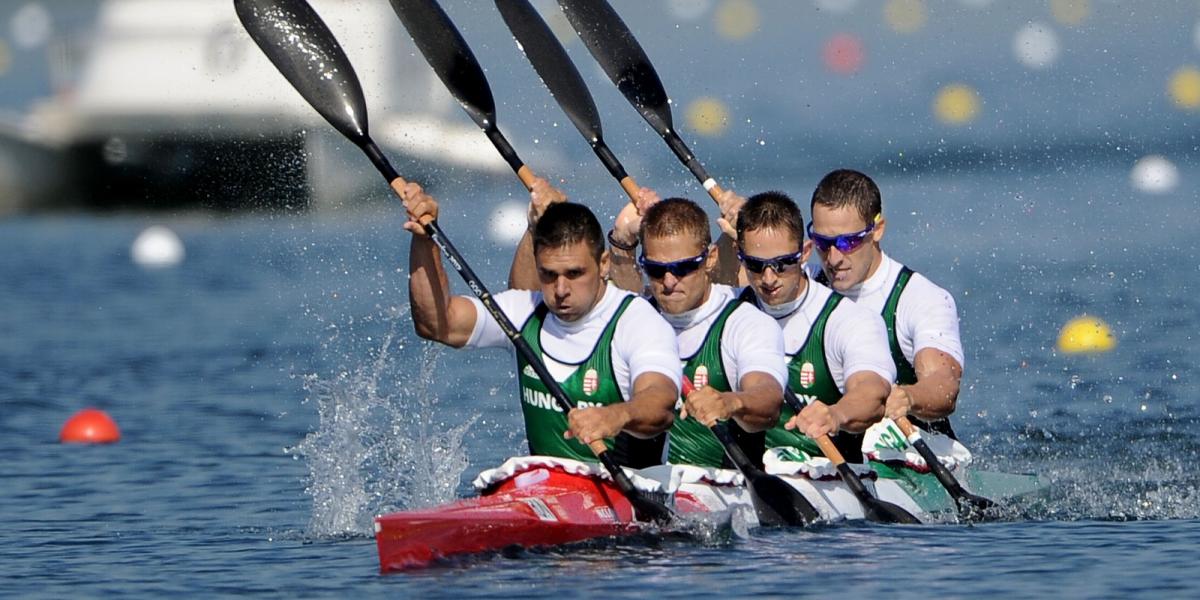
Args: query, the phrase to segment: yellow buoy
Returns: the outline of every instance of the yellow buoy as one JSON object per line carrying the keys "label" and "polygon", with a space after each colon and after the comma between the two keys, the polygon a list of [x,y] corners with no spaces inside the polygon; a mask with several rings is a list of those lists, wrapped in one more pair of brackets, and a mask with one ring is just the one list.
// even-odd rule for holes
{"label": "yellow buoy", "polygon": [[720,5],[715,14],[715,22],[718,34],[725,39],[735,41],[745,39],[758,30],[760,23],[759,11],[751,0],[727,0]]}
{"label": "yellow buoy", "polygon": [[970,86],[963,84],[950,84],[939,90],[934,102],[934,114],[943,123],[954,125],[959,125],[967,123],[975,119],[980,111],[980,99],[976,91]]}
{"label": "yellow buoy", "polygon": [[1084,21],[1090,14],[1090,4],[1088,0],[1051,0],[1050,4],[1052,14],[1056,21],[1064,25],[1073,26],[1078,25]]}
{"label": "yellow buoy", "polygon": [[907,34],[916,32],[924,26],[926,19],[925,5],[921,0],[890,0],[884,7],[884,14],[886,22],[895,32]]}
{"label": "yellow buoy", "polygon": [[694,101],[686,109],[686,117],[689,129],[706,136],[719,136],[724,132],[728,124],[729,116],[728,108],[719,100],[708,96]]}
{"label": "yellow buoy", "polygon": [[1192,66],[1184,66],[1175,71],[1170,80],[1168,87],[1168,91],[1173,102],[1178,108],[1193,110],[1200,108],[1200,70]]}
{"label": "yellow buoy", "polygon": [[1060,332],[1057,344],[1058,351],[1069,354],[1110,352],[1116,345],[1116,340],[1109,326],[1098,317],[1084,315],[1073,319],[1066,323]]}

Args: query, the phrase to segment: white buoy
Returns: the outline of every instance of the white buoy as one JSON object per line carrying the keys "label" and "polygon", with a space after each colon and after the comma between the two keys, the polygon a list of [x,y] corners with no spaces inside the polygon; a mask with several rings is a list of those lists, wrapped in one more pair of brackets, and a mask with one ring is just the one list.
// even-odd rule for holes
{"label": "white buoy", "polygon": [[1014,36],[1012,44],[1012,51],[1019,62],[1030,69],[1044,69],[1054,64],[1059,56],[1060,46],[1058,36],[1052,28],[1044,23],[1033,22],[1020,29]]}
{"label": "white buoy", "polygon": [[1172,191],[1179,184],[1179,173],[1177,167],[1168,159],[1160,155],[1148,155],[1137,161],[1130,174],[1131,183],[1135,189],[1146,193],[1161,194]]}
{"label": "white buoy", "polygon": [[160,268],[178,265],[183,259],[185,255],[184,245],[178,236],[171,230],[163,226],[156,225],[147,228],[138,235],[131,246],[131,255],[134,262],[141,266],[149,268]]}
{"label": "white buoy", "polygon": [[505,202],[498,206],[491,214],[489,218],[489,236],[491,240],[499,244],[517,244],[527,228],[527,204],[516,202]]}

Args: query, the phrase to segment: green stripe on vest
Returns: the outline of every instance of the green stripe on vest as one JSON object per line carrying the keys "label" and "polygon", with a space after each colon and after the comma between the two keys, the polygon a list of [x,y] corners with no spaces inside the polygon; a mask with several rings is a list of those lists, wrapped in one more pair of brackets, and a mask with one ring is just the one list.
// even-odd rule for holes
{"label": "green stripe on vest", "polygon": [[[670,438],[668,461],[673,464],[683,464],[719,468],[726,462],[724,448],[709,428],[690,416],[685,419],[678,418],[679,410],[670,431]],[[693,383],[697,389],[706,385],[710,386],[721,392],[732,392],[732,386],[727,377],[721,354],[721,340],[728,317],[742,304],[738,298],[729,301],[707,332],[704,342],[695,354],[685,360],[683,372]]]}
{"label": "green stripe on vest", "polygon": [[[836,384],[828,367],[824,343],[824,334],[829,317],[844,297],[834,292],[825,303],[818,317],[813,324],[806,340],[796,354],[789,356],[788,369],[788,386],[805,404],[818,400],[830,405],[836,404],[842,395]],[[767,431],[766,440],[767,447],[794,447],[814,456],[823,456],[815,442],[797,431],[784,429],[784,424],[797,414],[786,403],[782,408],[780,418],[776,426]]]}
{"label": "green stripe on vest", "polygon": [[[522,409],[530,454],[560,457],[593,462],[597,460],[588,447],[575,439],[564,439],[563,435],[568,429],[567,417],[529,363],[518,354],[517,363]],[[591,353],[560,386],[579,408],[608,405],[624,401],[614,374],[611,357],[611,346],[617,323],[635,296],[627,296],[603,331]],[[544,302],[537,306],[533,314],[522,327],[521,335],[540,358],[546,356],[540,344],[540,335],[548,309]],[[613,449],[613,440],[606,440],[608,447]]]}

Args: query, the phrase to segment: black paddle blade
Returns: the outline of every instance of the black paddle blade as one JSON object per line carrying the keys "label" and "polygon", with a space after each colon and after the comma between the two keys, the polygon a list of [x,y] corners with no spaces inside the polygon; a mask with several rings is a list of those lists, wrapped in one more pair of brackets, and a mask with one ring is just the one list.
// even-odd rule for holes
{"label": "black paddle blade", "polygon": [[933,474],[952,497],[957,505],[961,518],[972,519],[981,516],[982,512],[995,508],[997,504],[991,500],[966,491],[941,462],[937,456],[923,439],[917,438],[912,445],[926,462]]}
{"label": "black paddle blade", "polygon": [[549,27],[528,0],[494,0],[498,9],[521,49],[559,105],[579,131],[590,141],[602,139],[602,129],[599,114],[587,86],[566,52]]}
{"label": "black paddle blade", "polygon": [[234,0],[235,9],[244,27],[266,56],[313,108],[341,133],[360,146],[368,142],[368,120],[364,96],[358,79],[347,57],[333,35],[314,10],[303,0]]}
{"label": "black paddle blade", "polygon": [[882,523],[911,524],[921,524],[921,521],[898,505],[872,497],[863,500],[862,504],[866,518],[871,521]]}
{"label": "black paddle blade", "polygon": [[420,51],[447,88],[479,127],[485,130],[495,130],[495,103],[488,83],[480,65],[458,30],[443,9],[433,0],[390,0],[391,5]]}
{"label": "black paddle blade", "polygon": [[779,477],[759,471],[751,475],[747,473],[747,479],[760,521],[763,525],[807,526],[821,519],[819,512],[801,493]]}
{"label": "black paddle blade", "polygon": [[664,135],[674,127],[668,97],[657,73],[634,36],[619,16],[605,0],[558,0],[566,16],[590,52],[613,82],[657,133]]}

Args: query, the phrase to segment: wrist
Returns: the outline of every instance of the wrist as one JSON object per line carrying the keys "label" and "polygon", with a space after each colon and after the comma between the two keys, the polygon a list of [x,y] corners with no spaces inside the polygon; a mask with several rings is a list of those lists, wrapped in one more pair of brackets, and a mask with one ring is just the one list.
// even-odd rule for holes
{"label": "wrist", "polygon": [[638,242],[637,238],[635,237],[630,241],[618,237],[614,229],[610,229],[607,234],[607,238],[610,246],[616,249],[631,253],[637,248]]}

